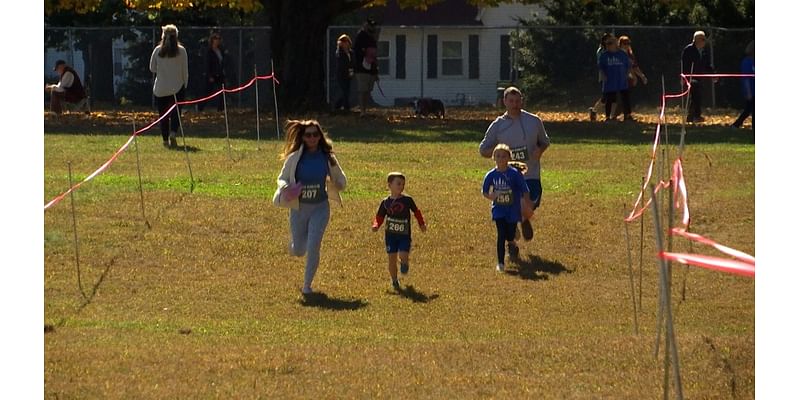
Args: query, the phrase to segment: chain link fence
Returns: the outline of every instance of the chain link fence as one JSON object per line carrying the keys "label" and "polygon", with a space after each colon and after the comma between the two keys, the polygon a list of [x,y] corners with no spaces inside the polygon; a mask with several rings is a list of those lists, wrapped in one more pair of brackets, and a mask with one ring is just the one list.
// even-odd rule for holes
{"label": "chain link fence", "polygon": [[[755,36],[755,29],[729,29],[713,27],[621,26],[517,26],[503,27],[463,26],[382,26],[379,33],[380,87],[372,92],[373,101],[382,106],[407,106],[414,98],[431,97],[440,99],[449,106],[496,104],[498,89],[513,83],[522,88],[529,104],[581,108],[591,106],[600,95],[595,54],[603,32],[630,36],[637,60],[650,82],[632,89],[632,101],[639,107],[657,106],[662,92],[662,75],[666,92],[675,93],[683,89],[679,75],[681,50],[691,41],[694,30],[706,31],[710,52],[717,71],[723,73],[738,73],[745,47]],[[149,70],[150,53],[160,40],[160,27],[80,28],[46,27],[45,32],[45,82],[57,82],[53,67],[57,59],[63,59],[73,66],[90,89],[94,108],[127,105],[152,106],[152,75]],[[226,87],[236,87],[252,79],[255,66],[259,75],[270,74],[270,27],[179,27],[181,41],[189,55],[189,84],[187,99],[202,97],[207,93],[204,74],[208,38],[213,30],[221,33],[226,57]],[[346,33],[355,41],[359,26],[333,26],[328,29],[326,52],[319,57],[325,61],[327,102],[332,105],[342,93],[336,81],[336,38]],[[740,107],[742,102],[741,84],[738,79],[722,79],[715,85],[705,85],[708,107]],[[254,90],[246,90],[229,96],[228,105],[235,107],[254,107]],[[357,106],[356,85],[353,80],[349,95],[351,107]],[[258,81],[260,93],[271,93],[271,81]],[[272,96],[260,95],[260,107],[273,107]]]}
{"label": "chain link fence", "polygon": [[[154,78],[148,67],[153,48],[160,42],[161,27],[81,28],[60,28],[46,27],[45,32],[45,82],[56,82],[58,78],[53,70],[56,59],[63,59],[75,68],[84,84],[88,86],[94,107],[112,107],[123,105],[153,106],[152,86]],[[226,87],[237,87],[248,82],[254,75],[256,67],[258,75],[271,74],[270,27],[179,27],[179,40],[187,50],[189,69],[189,86],[187,90],[187,99],[203,97],[207,94],[206,81],[206,58],[209,38],[212,32],[218,32],[222,38]],[[245,90],[228,96],[228,104],[237,107],[254,107],[255,90]],[[272,96],[261,95],[259,99],[262,107],[272,107]],[[259,90],[272,93],[271,81],[259,81]]]}

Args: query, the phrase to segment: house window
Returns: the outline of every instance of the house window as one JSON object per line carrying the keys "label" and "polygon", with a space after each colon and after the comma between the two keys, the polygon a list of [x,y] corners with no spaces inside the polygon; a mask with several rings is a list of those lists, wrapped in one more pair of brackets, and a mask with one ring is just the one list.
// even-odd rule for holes
{"label": "house window", "polygon": [[378,65],[379,75],[390,75],[390,41],[378,41],[377,46],[377,61]]}
{"label": "house window", "polygon": [[458,76],[463,75],[463,61],[462,42],[458,41],[442,41],[442,75],[447,76]]}

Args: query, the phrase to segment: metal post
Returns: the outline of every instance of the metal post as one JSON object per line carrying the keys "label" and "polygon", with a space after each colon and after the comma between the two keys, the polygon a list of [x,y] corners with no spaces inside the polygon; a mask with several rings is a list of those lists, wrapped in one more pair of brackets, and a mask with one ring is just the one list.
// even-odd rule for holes
{"label": "metal post", "polygon": [[[325,72],[326,78],[325,83],[326,93],[326,97],[328,105],[332,104],[331,103],[330,86],[330,72],[331,66],[330,51],[329,47],[331,42],[330,37],[330,32],[331,28],[329,26],[326,31],[325,54],[325,67],[326,65]],[[337,51],[338,49],[338,41],[337,43]],[[342,94],[346,96],[350,94]]]}
{"label": "metal post", "polygon": [[[156,39],[157,35],[155,26],[152,29],[153,47],[155,47],[158,43]],[[150,88],[154,87],[155,73],[151,73],[151,77]],[[155,109],[156,107],[155,96],[151,96],[151,107]]]}
{"label": "metal post", "polygon": [[[664,120],[659,122],[663,124],[664,129],[664,133],[665,145],[669,145],[667,126],[667,122],[666,113],[664,115]],[[665,85],[664,75],[662,73],[661,77],[662,89],[662,98],[667,95],[666,94]],[[664,101],[664,107],[666,110],[666,101]]]}
{"label": "metal post", "polygon": [[136,135],[136,128],[135,119],[133,120],[134,142],[136,154],[137,168],[138,181],[140,193],[140,200],[142,216],[144,222],[148,229],[151,229],[151,226],[146,218],[145,211],[144,202],[143,189],[141,175],[141,171],[139,151],[138,144],[138,135]]}
{"label": "metal post", "polygon": [[260,129],[259,106],[259,99],[258,90],[259,84],[258,80],[257,65],[254,64],[254,77],[256,78],[255,85],[255,102],[256,120],[257,142],[257,149],[259,149],[260,141]]}
{"label": "metal post", "polygon": [[651,190],[653,202],[652,207],[656,237],[656,246],[659,255],[658,259],[660,264],[661,277],[660,282],[661,289],[664,294],[663,299],[666,321],[665,346],[666,344],[665,357],[665,374],[664,399],[668,399],[668,386],[670,357],[674,360],[672,363],[673,371],[675,378],[675,388],[677,399],[683,399],[677,345],[674,336],[673,320],[671,306],[671,297],[668,285],[668,267],[667,262],[659,256],[664,250],[663,235],[661,227],[658,203],[655,194],[654,186],[651,185]]}
{"label": "metal post", "polygon": [[[638,301],[639,307],[640,313],[642,309],[643,268],[643,250],[644,236],[643,238],[644,230],[644,218],[640,217],[640,237],[639,241],[640,245],[639,258],[639,296]],[[642,183],[641,187],[644,188],[645,182],[645,178],[644,175],[641,179]]]}
{"label": "metal post", "polygon": [[[84,299],[88,299],[82,287],[80,266],[79,259],[79,250],[77,228],[75,208],[74,201],[74,192],[70,190],[70,198],[72,214],[73,227],[74,239],[75,255],[75,259],[77,274],[77,279],[79,290]],[[71,164],[71,162],[67,161],[68,169],[69,188],[73,187]]]}
{"label": "metal post", "polygon": [[231,153],[231,148],[229,132],[228,114],[226,96],[225,86],[223,82],[222,89],[222,96],[223,102],[224,114],[226,133],[226,141],[228,152],[229,159],[233,160]]}
{"label": "metal post", "polygon": [[[708,28],[709,35],[707,35],[708,44],[709,48],[709,53],[711,65],[714,65],[714,52],[713,48],[714,48],[712,41],[713,37],[713,28]],[[710,79],[711,83],[712,108],[712,110],[716,109],[716,93],[714,79]]]}
{"label": "metal post", "polygon": [[[242,56],[243,52],[242,47],[243,49],[242,29],[240,27],[238,31],[239,33],[239,51],[238,76],[241,83],[242,81]],[[237,107],[241,109],[241,102],[242,90],[238,94],[237,103]]]}
{"label": "metal post", "polygon": [[634,328],[634,333],[638,335],[638,321],[636,304],[636,300],[633,276],[633,272],[631,252],[629,230],[628,223],[623,221],[625,228],[626,247],[628,259],[629,271],[629,277],[633,306]]}
{"label": "metal post", "polygon": [[274,64],[272,59],[270,59],[270,63],[272,71],[272,81],[273,93],[275,112],[276,134],[279,141],[281,136],[279,120],[278,111],[278,106],[275,81],[276,73],[274,68]]}
{"label": "metal post", "polygon": [[[424,98],[424,84],[425,78],[424,69],[425,43],[425,29],[423,26],[421,30],[420,51],[420,94],[419,98],[421,99]],[[429,59],[428,62],[432,62]]]}
{"label": "metal post", "polygon": [[194,183],[192,170],[190,161],[188,153],[188,148],[185,141],[185,136],[184,129],[182,123],[180,108],[175,94],[173,96],[175,103],[175,107],[174,111],[177,113],[181,135],[183,143],[183,147],[190,176],[190,193],[193,192],[194,187]]}

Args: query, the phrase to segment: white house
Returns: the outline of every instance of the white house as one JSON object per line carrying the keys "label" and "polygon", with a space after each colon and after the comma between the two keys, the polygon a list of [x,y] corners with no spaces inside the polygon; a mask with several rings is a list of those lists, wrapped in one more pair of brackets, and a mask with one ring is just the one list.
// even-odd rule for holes
{"label": "white house", "polygon": [[[517,18],[528,18],[545,13],[541,6],[512,3],[489,8],[481,8],[470,5],[466,0],[446,0],[423,11],[399,8],[397,1],[393,0],[384,7],[369,8],[362,13],[364,17],[372,16],[380,25],[378,48],[381,93],[377,86],[372,95],[374,101],[383,106],[406,105],[414,98],[429,97],[439,99],[448,105],[463,105],[492,104],[496,103],[498,83],[513,80],[512,61],[513,53],[509,43],[510,34],[518,25]],[[330,33],[333,42],[340,33],[349,33],[354,40],[357,28],[332,27]],[[336,96],[335,82],[329,78],[331,100]],[[330,54],[328,66],[332,65],[334,55]]]}

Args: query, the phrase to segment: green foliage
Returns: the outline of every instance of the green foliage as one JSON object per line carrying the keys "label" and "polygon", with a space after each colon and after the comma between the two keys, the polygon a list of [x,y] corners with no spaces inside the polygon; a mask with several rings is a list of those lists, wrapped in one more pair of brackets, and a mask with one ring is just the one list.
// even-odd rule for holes
{"label": "green foliage", "polygon": [[[601,35],[605,32],[632,37],[634,51],[641,67],[652,83],[646,86],[640,85],[633,91],[635,96],[652,99],[660,96],[661,88],[657,78],[664,75],[668,91],[679,91],[680,53],[684,46],[690,42],[695,27],[753,27],[753,3],[749,1],[720,0],[712,1],[662,1],[648,0],[626,1],[597,1],[570,0],[543,3],[548,12],[548,17],[521,21],[525,28],[512,35],[512,47],[517,50],[515,65],[519,72],[518,83],[525,93],[536,94],[528,97],[531,101],[547,100],[559,104],[591,106],[600,94],[595,56]],[[707,31],[714,51],[714,61],[719,71],[736,72],[745,46],[754,36],[754,31],[730,32],[712,29]],[[717,86],[717,105],[738,107],[741,99],[737,81],[724,81]],[[674,25],[689,26],[685,29],[657,29],[658,25]],[[555,25],[591,26],[591,28],[550,28]],[[643,26],[622,29],[614,25]]]}

